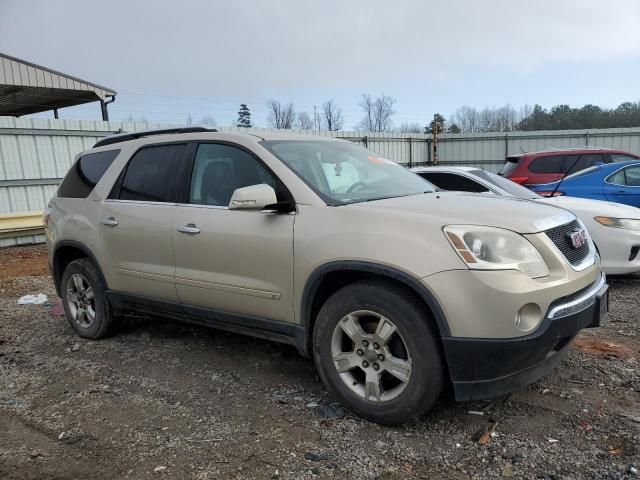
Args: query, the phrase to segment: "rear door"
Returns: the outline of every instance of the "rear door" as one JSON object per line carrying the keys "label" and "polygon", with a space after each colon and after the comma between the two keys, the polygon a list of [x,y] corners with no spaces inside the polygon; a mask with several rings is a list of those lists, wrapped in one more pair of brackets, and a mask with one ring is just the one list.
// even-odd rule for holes
{"label": "rear door", "polygon": [[616,171],[605,180],[604,192],[608,200],[619,203],[640,207],[640,165],[631,165]]}
{"label": "rear door", "polygon": [[111,289],[125,293],[173,302],[178,302],[174,281],[175,267],[173,257],[171,229],[179,192],[180,180],[187,177],[185,152],[187,144],[167,144],[143,147],[131,157],[102,207],[100,218],[101,224],[100,247],[109,269],[107,280]]}
{"label": "rear door", "polygon": [[293,320],[293,240],[294,214],[269,214],[258,211],[229,210],[228,205],[234,189],[257,184],[268,184],[275,188],[279,201],[289,194],[258,157],[236,145],[219,143],[199,143],[195,152],[188,193],[177,207],[173,220],[172,236],[176,270],[176,286],[180,300],[186,308],[199,307],[195,314],[210,315],[225,313],[289,322]]}

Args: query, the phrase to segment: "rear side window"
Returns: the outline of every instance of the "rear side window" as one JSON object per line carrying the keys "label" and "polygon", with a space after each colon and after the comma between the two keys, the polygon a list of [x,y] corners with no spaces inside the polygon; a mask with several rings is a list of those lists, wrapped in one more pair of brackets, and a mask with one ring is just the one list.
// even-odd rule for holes
{"label": "rear side window", "polygon": [[507,157],[505,163],[499,172],[499,174],[504,176],[508,175],[514,171],[518,168],[521,157]]}
{"label": "rear side window", "polygon": [[627,186],[640,187],[640,166],[630,166],[620,170],[607,178],[607,182],[616,185]]}
{"label": "rear side window", "polygon": [[473,180],[461,175],[441,172],[420,172],[417,174],[442,189],[452,191],[456,191],[480,193],[489,192],[490,190],[483,185]]}
{"label": "rear side window", "polygon": [[566,160],[564,155],[557,156],[552,156],[540,157],[536,159],[529,165],[529,170],[533,173],[548,174],[552,174],[564,173]]}
{"label": "rear side window", "polygon": [[610,156],[612,162],[618,162],[634,160],[639,160],[637,159],[639,158],[628,155],[618,154],[613,154]]}
{"label": "rear side window", "polygon": [[83,155],[71,168],[62,183],[58,191],[58,197],[73,198],[86,198],[96,185],[117,156],[121,150],[111,150],[102,152]]}
{"label": "rear side window", "polygon": [[170,202],[177,202],[180,182],[183,178],[184,172],[184,164],[183,160],[186,144],[172,144],[147,147],[143,148],[132,156],[123,174],[115,186],[109,198],[137,201]]}

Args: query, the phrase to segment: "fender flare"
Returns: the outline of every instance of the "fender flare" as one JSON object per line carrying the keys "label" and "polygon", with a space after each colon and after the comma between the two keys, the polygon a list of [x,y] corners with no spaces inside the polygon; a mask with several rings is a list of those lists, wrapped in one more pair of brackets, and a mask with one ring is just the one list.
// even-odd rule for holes
{"label": "fender flare", "polygon": [[441,337],[450,337],[450,330],[443,311],[435,297],[424,284],[412,276],[396,268],[374,263],[359,261],[335,261],[323,265],[315,269],[308,278],[304,288],[300,306],[301,318],[301,326],[308,331],[311,323],[311,310],[314,298],[320,285],[326,274],[338,271],[356,271],[375,274],[393,279],[402,283],[414,291],[424,301],[431,311],[439,333]]}
{"label": "fender flare", "polygon": [[99,277],[106,289],[108,289],[108,285],[101,269],[100,265],[92,251],[82,243],[71,240],[61,240],[55,244],[53,251],[52,273],[56,290],[59,296],[61,296],[61,287],[60,283],[63,272],[58,272],[56,269],[56,257],[59,250],[64,247],[71,247],[81,251],[92,261],[96,267]]}

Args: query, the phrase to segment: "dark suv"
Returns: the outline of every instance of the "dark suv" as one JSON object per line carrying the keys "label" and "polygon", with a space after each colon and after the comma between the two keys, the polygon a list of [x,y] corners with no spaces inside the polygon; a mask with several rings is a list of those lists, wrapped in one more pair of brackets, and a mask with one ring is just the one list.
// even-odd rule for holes
{"label": "dark suv", "polygon": [[519,184],[529,185],[554,182],[571,173],[575,173],[597,164],[640,159],[639,155],[619,150],[585,147],[574,149],[557,149],[506,156],[505,163],[499,173],[500,174]]}

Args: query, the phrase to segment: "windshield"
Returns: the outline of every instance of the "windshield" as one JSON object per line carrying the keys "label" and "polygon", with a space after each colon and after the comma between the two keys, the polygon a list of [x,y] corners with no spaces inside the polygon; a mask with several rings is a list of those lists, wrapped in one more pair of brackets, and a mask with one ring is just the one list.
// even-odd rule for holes
{"label": "windshield", "polygon": [[437,187],[399,165],[379,155],[352,143],[327,141],[278,141],[261,142],[264,146],[288,166],[330,205],[338,205],[435,192]]}
{"label": "windshield", "polygon": [[529,189],[496,174],[482,170],[478,170],[473,172],[477,176],[504,190],[511,195],[517,198],[524,199],[537,199],[542,197]]}

